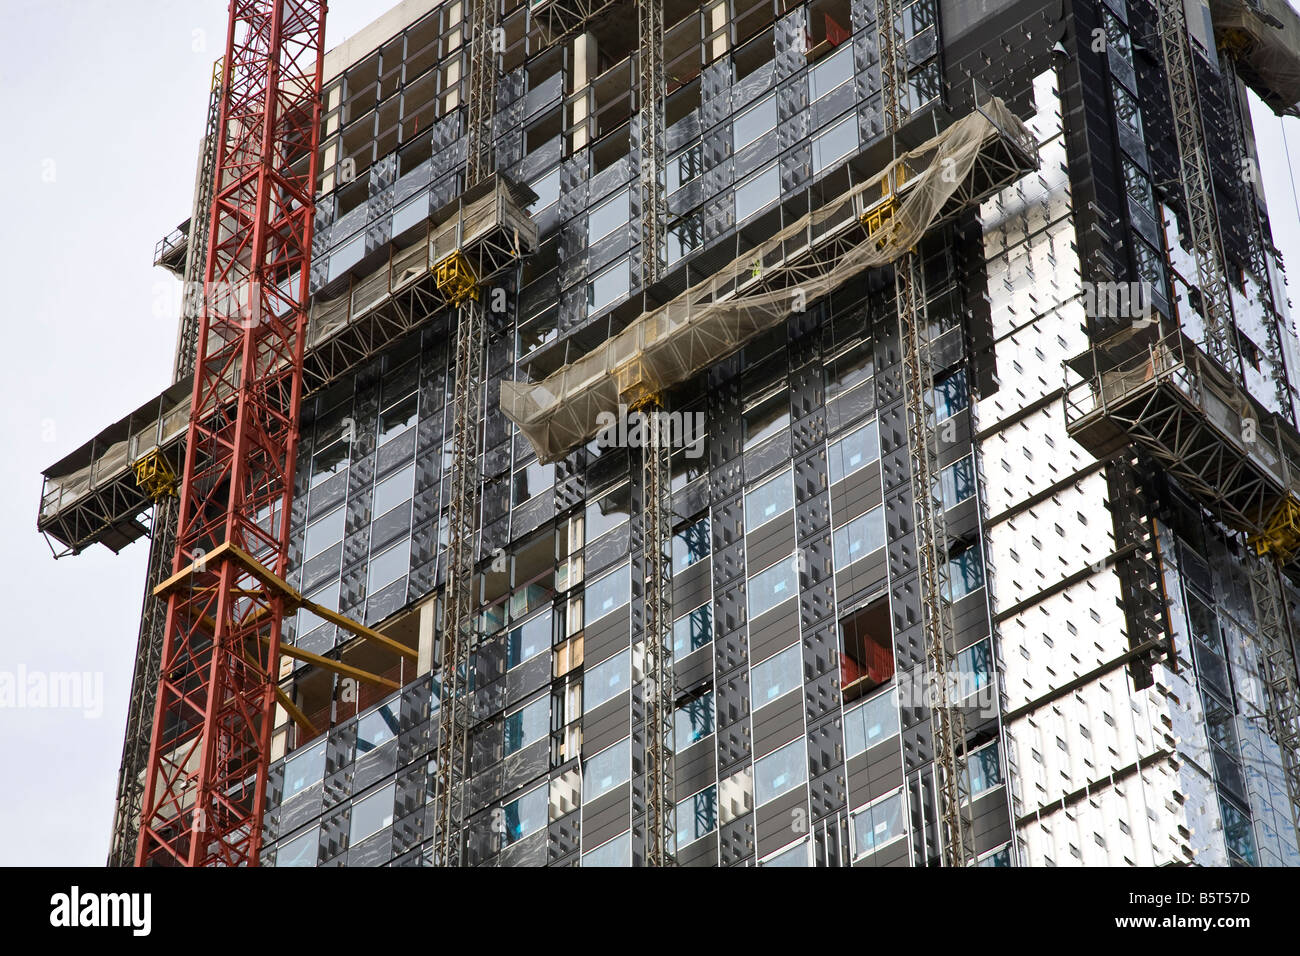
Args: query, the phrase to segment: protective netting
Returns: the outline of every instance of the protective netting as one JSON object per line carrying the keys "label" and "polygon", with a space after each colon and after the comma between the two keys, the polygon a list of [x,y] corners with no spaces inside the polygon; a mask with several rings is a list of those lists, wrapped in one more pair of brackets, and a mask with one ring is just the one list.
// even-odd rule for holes
{"label": "protective netting", "polygon": [[1300,104],[1300,17],[1286,0],[1211,0],[1210,7],[1216,42],[1236,58],[1241,75],[1275,112],[1295,115]]}
{"label": "protective netting", "polygon": [[[593,438],[622,401],[660,391],[686,379],[736,351],[754,337],[831,292],[867,269],[888,264],[915,245],[958,192],[964,189],[984,145],[1008,133],[1022,143],[1029,136],[1020,120],[996,97],[877,174],[806,215],[663,306],[644,315],[591,352],[536,383],[502,382],[500,407],[530,441],[542,461],[555,461],[570,449]],[[871,234],[859,222],[859,213],[892,210]],[[896,206],[890,197],[896,185]]]}

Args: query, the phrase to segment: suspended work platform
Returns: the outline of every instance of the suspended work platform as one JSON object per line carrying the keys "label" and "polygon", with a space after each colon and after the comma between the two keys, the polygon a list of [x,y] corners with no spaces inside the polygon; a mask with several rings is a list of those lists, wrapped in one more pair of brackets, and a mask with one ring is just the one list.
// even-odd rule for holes
{"label": "suspended work platform", "polygon": [[1065,406],[1067,432],[1097,458],[1105,461],[1130,443],[1137,443],[1183,487],[1229,526],[1252,535],[1260,552],[1271,552],[1285,563],[1295,561],[1296,549],[1287,545],[1288,516],[1300,503],[1300,438],[1288,424],[1260,405],[1235,384],[1179,330],[1150,345],[1146,352],[1111,364],[1102,345],[1071,364],[1084,378],[1067,387]]}
{"label": "suspended work platform", "polygon": [[[330,301],[312,303],[304,361],[304,380],[307,393],[330,383],[378,354],[386,345],[445,312],[454,303],[437,281],[438,264],[454,257],[472,272],[481,287],[537,248],[537,226],[524,210],[536,198],[528,188],[494,174],[433,214],[416,242],[404,248],[390,248],[387,262],[363,276],[350,278],[348,290]],[[115,552],[150,532],[144,514],[153,502],[149,489],[138,485],[135,465],[155,450],[177,475],[182,469],[186,433],[190,412],[192,383],[184,382],[170,387],[45,471],[38,525],[58,558],[100,542]]]}
{"label": "suspended work platform", "polygon": [[[531,442],[541,461],[553,461],[598,433],[602,414],[617,412],[620,401],[634,390],[640,394],[657,394],[732,354],[755,336],[828,294],[867,269],[887,265],[914,247],[924,234],[1037,168],[1037,149],[1031,133],[1000,100],[992,97],[930,140],[904,154],[879,173],[804,216],[656,310],[649,312],[578,360],[562,367],[538,383],[503,382],[500,407]],[[890,204],[890,216],[871,218],[882,202]],[[896,194],[881,190],[887,184],[897,184]]]}

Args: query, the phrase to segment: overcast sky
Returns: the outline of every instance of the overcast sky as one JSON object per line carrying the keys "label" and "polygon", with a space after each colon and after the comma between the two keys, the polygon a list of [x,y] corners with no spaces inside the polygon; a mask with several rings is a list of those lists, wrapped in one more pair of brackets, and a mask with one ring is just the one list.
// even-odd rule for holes
{"label": "overcast sky", "polygon": [[[7,143],[0,153],[0,308],[5,339],[0,349],[0,417],[6,460],[0,468],[0,566],[9,596],[0,624],[0,672],[89,672],[91,690],[102,679],[101,712],[0,706],[0,864],[102,864],[106,858],[147,554],[144,540],[115,556],[101,546],[56,562],[35,527],[42,471],[168,385],[175,339],[178,283],[151,263],[155,243],[189,215],[198,141],[203,129],[212,63],[223,51],[226,14],[225,0],[74,2],[67,0],[4,0],[0,21],[0,119]],[[1278,118],[1254,103],[1264,175],[1276,237],[1300,283],[1300,224]],[[387,0],[330,0],[328,45],[334,46],[391,5]],[[1300,161],[1300,120],[1286,120],[1291,156]]]}

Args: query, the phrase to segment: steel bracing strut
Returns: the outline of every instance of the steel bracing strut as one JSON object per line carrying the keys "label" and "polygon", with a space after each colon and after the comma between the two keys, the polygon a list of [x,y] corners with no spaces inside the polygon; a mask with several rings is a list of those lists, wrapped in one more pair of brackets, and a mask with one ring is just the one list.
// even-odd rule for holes
{"label": "steel bracing strut", "polygon": [[[954,635],[948,587],[948,539],[938,480],[937,441],[932,400],[934,379],[924,276],[919,254],[912,249],[895,261],[895,296],[903,361],[918,576],[926,651],[936,772],[945,841],[945,863],[950,866],[963,866],[974,859],[969,813],[969,785],[966,763],[966,725],[952,683]],[[880,0],[878,15],[882,71],[882,101],[886,130],[895,135],[909,114],[906,45],[899,0]]]}
{"label": "steel bracing strut", "polygon": [[[467,745],[470,720],[468,693],[473,648],[476,641],[477,601],[473,586],[476,557],[476,528],[480,497],[479,443],[482,431],[485,354],[485,314],[477,288],[459,303],[455,347],[455,382],[453,398],[451,493],[448,510],[449,528],[448,565],[444,592],[441,653],[439,727],[434,800],[435,835],[434,864],[446,866],[463,865],[463,792],[468,773]],[[497,72],[493,38],[497,23],[496,0],[473,0],[469,13],[470,28],[466,190],[492,175],[494,164],[492,125],[495,112]]]}
{"label": "steel bracing strut", "polygon": [[298,438],[318,151],[325,9],[321,0],[233,0],[230,10],[210,228],[173,573],[159,588],[167,597],[167,618],[136,863],[140,865],[254,865],[258,864],[284,610],[290,513]]}

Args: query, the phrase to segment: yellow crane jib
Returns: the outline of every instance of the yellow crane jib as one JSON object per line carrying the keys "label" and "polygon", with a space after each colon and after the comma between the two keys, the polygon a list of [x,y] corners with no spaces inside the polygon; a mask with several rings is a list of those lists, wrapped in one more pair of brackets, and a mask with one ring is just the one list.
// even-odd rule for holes
{"label": "yellow crane jib", "polygon": [[155,448],[132,464],[137,486],[144,490],[150,499],[156,502],[168,497],[177,496],[179,489],[179,482],[174,470],[159,449]]}
{"label": "yellow crane jib", "polygon": [[1248,540],[1259,555],[1271,555],[1282,563],[1288,563],[1300,550],[1300,504],[1294,497],[1288,496],[1277,507],[1261,532]]}
{"label": "yellow crane jib", "polygon": [[471,264],[461,250],[457,249],[437,263],[435,271],[435,280],[438,291],[451,306],[458,307],[468,300],[478,298],[478,279]]}

